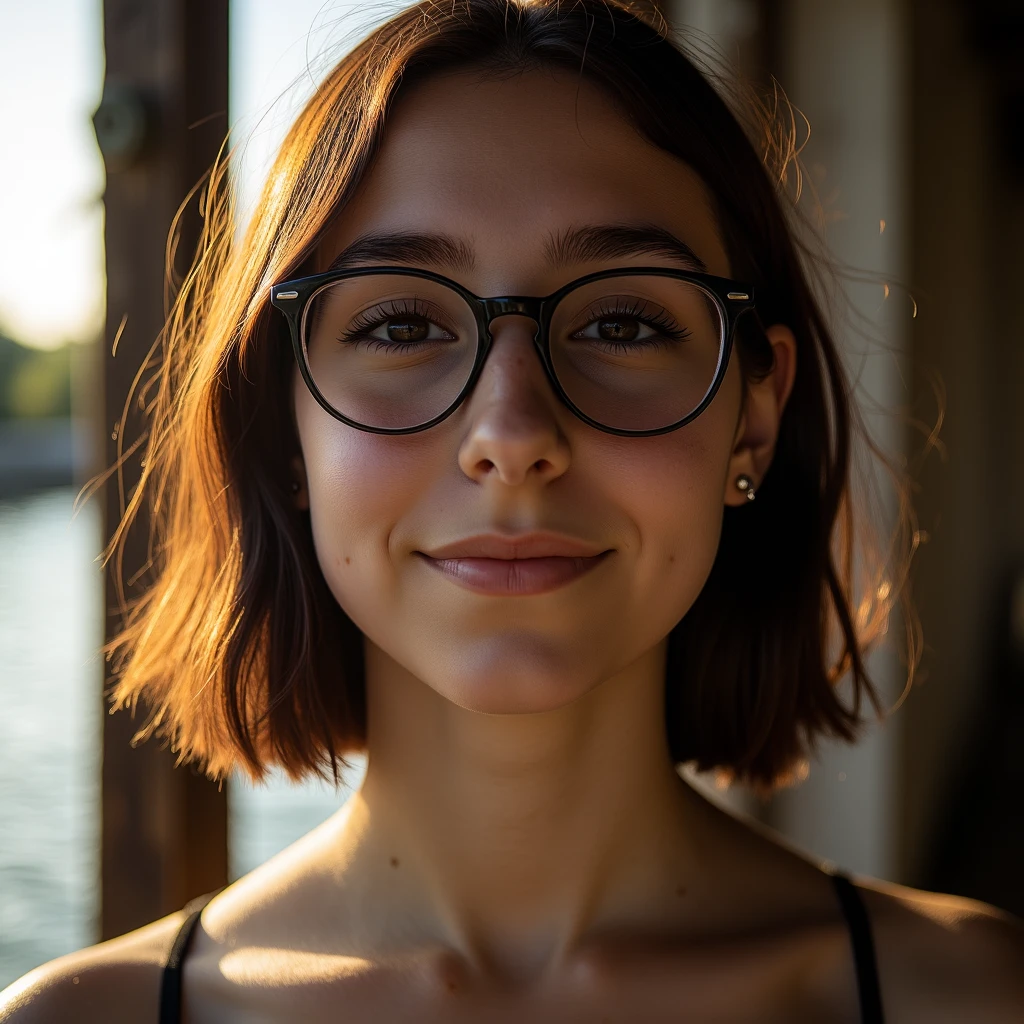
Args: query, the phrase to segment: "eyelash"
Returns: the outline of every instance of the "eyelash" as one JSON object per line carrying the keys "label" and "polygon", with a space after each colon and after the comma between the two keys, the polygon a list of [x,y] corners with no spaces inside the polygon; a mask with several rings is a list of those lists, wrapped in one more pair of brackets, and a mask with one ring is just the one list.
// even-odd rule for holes
{"label": "eyelash", "polygon": [[[388,319],[411,315],[419,316],[448,333],[452,333],[443,323],[430,319],[431,315],[437,316],[437,312],[419,300],[413,300],[411,306],[403,302],[400,306],[396,303],[386,310],[382,305],[361,313],[348,331],[339,336],[338,341],[345,344],[364,340],[393,353],[400,353],[422,346],[424,342],[386,342],[380,339],[370,339],[365,336],[387,323]],[[664,337],[674,342],[683,341],[692,335],[689,330],[680,327],[663,312],[657,315],[645,315],[646,302],[636,299],[631,306],[625,307],[620,304],[615,308],[602,307],[599,311],[588,313],[590,319],[580,328],[572,332],[572,336],[603,319],[615,316],[627,316],[657,331]],[[665,342],[648,339],[630,343],[611,342],[600,339],[588,339],[601,341],[609,350],[619,352],[644,347],[661,347]]]}

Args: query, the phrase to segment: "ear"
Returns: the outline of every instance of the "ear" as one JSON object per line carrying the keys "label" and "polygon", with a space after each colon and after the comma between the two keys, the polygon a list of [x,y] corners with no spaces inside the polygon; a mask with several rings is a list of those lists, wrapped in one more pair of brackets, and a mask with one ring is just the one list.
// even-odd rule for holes
{"label": "ear", "polygon": [[300,455],[294,455],[291,460],[291,477],[289,481],[290,496],[296,508],[303,511],[309,510],[308,482],[303,459]]}
{"label": "ear", "polygon": [[758,382],[743,382],[746,389],[745,404],[738,424],[728,470],[724,499],[726,505],[735,506],[747,503],[746,493],[737,488],[736,479],[743,473],[751,479],[756,491],[767,472],[775,451],[781,417],[793,386],[796,369],[796,342],[792,331],[784,325],[773,325],[765,331],[773,350],[774,365],[770,375]]}

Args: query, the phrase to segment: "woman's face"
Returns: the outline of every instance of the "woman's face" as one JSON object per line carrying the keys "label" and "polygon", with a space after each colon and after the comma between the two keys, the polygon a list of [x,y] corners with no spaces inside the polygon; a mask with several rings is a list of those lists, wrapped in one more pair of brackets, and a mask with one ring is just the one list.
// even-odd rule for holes
{"label": "woman's face", "polygon": [[[320,567],[337,600],[383,658],[393,661],[450,701],[479,712],[538,712],[564,706],[647,656],[652,657],[700,592],[716,556],[724,505],[745,502],[734,486],[742,379],[734,353],[718,395],[702,415],[674,433],[632,438],[606,434],[581,421],[557,400],[533,346],[534,322],[520,315],[493,321],[494,346],[474,392],[452,416],[428,430],[400,437],[352,429],[320,409],[296,373],[294,392],[312,528]],[[444,235],[466,251],[458,265],[427,264],[480,296],[546,295],[580,275],[621,266],[681,267],[668,254],[650,251],[551,266],[550,240],[588,225],[659,225],[687,244],[717,276],[731,272],[706,190],[690,168],[646,142],[601,91],[569,74],[533,71],[503,82],[445,76],[414,88],[396,104],[379,158],[317,254],[321,270],[358,237],[372,233]],[[488,592],[478,583],[496,564],[462,562],[460,569],[479,581],[457,580],[431,553],[469,537],[541,533],[575,539],[583,552],[598,555],[582,575],[514,592]],[[534,567],[497,565],[507,578],[535,579]],[[567,562],[547,562],[554,574]]]}

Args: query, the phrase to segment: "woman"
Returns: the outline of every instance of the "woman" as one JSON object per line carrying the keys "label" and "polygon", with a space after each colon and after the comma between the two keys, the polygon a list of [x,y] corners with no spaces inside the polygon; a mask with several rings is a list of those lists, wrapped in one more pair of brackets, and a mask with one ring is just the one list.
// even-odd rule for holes
{"label": "woman", "polygon": [[[691,761],[767,789],[788,776],[818,736],[854,737],[862,696],[874,700],[862,656],[882,627],[906,565],[880,566],[864,603],[845,556],[858,523],[850,512],[849,455],[855,419],[840,359],[806,277],[773,173],[713,87],[652,23],[613,2],[462,0],[444,8],[425,3],[399,14],[335,67],[289,133],[244,242],[229,251],[230,208],[212,186],[204,254],[169,323],[145,478],[160,518],[160,576],[122,634],[118,704],[153,708],[147,727],[218,778],[239,765],[257,779],[274,762],[295,775],[338,772],[348,751],[368,752],[365,784],[325,825],[197,908],[41,967],[8,990],[2,1021],[668,1021],[1011,1021],[1024,1015],[1021,927],[992,907],[875,882],[849,883],[717,809],[681,780],[676,765]],[[856,706],[841,704],[832,684],[850,675]]]}

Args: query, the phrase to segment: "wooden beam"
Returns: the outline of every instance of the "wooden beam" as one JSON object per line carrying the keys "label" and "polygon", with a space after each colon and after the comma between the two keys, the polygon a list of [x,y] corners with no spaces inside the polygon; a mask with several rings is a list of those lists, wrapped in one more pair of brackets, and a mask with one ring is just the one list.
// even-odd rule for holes
{"label": "wooden beam", "polygon": [[[173,216],[188,192],[211,163],[227,130],[228,70],[228,0],[104,0],[105,89],[94,123],[108,173],[105,196],[107,312],[103,367],[103,434],[106,465],[115,463],[119,442],[126,451],[145,427],[136,401],[117,440],[117,429],[133,379],[164,323],[165,246]],[[132,749],[129,742],[139,724],[125,712],[104,716],[102,784],[101,933],[104,939],[127,931],[181,907],[189,898],[227,883],[226,792],[187,768],[173,768],[173,756],[154,741]],[[195,250],[200,222],[194,202],[182,225],[177,264],[179,278]],[[147,542],[145,515],[128,538],[124,574],[127,579],[144,565]],[[121,517],[122,502],[116,477],[110,480],[105,492],[105,532],[110,537]],[[109,639],[120,626],[114,580],[109,571],[105,580],[106,634]],[[129,495],[139,473],[138,454],[124,468],[125,493]],[[139,595],[146,576],[126,590],[129,598]]]}

